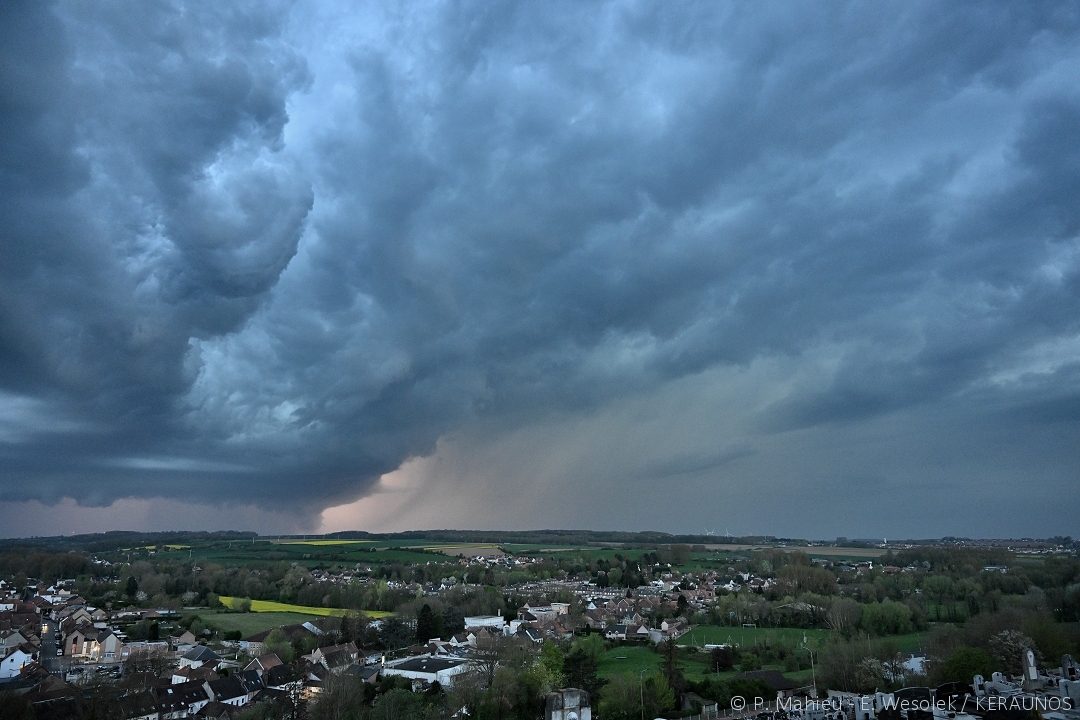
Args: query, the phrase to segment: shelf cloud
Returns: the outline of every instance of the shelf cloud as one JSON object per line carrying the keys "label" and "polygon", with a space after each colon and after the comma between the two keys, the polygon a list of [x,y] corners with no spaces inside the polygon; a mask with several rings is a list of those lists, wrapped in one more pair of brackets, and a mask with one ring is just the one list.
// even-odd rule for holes
{"label": "shelf cloud", "polygon": [[[817,537],[874,532],[888,503],[925,499],[937,509],[887,534],[950,534],[953,519],[971,535],[1075,532],[1080,436],[1080,10],[1064,3],[982,6],[925,3],[747,4],[434,2],[347,7],[339,3],[12,2],[0,6],[0,525],[26,503],[58,504],[58,514],[155,498],[195,508],[232,505],[298,528],[318,528],[324,509],[365,503],[409,460],[416,502],[400,520],[473,526],[588,524],[694,531],[726,512],[735,532],[798,532]],[[820,523],[777,517],[751,498],[795,496],[826,513]],[[998,522],[984,504],[986,494],[1018,505]],[[465,511],[491,496],[502,498],[480,518]],[[573,492],[590,512],[557,509]]]}

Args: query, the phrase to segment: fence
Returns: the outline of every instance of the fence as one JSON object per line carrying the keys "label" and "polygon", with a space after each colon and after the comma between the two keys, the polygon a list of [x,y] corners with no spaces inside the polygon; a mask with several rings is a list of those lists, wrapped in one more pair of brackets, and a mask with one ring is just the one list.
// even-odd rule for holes
{"label": "fence", "polygon": [[741,709],[737,709],[731,708],[723,710],[705,712],[695,715],[682,718],[681,720],[736,720],[740,718],[752,717],[760,713],[774,712],[776,709],[776,701],[770,701],[756,706],[752,703]]}

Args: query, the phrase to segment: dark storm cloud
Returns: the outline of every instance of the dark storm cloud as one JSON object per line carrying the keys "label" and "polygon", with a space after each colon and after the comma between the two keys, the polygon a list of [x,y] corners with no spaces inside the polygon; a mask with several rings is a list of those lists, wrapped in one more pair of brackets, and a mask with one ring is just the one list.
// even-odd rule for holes
{"label": "dark storm cloud", "polygon": [[[358,495],[407,458],[432,452],[438,438],[479,417],[516,427],[553,412],[582,412],[694,373],[775,356],[804,366],[804,377],[744,420],[763,435],[864,420],[949,400],[1023,427],[1042,414],[1075,423],[1075,342],[1080,330],[1080,117],[1078,12],[1058,2],[1024,7],[920,4],[768,5],[455,3],[356,10],[268,4],[139,4],[98,7],[25,3],[4,7],[2,209],[4,223],[0,329],[2,496],[105,502],[129,495],[231,500],[310,510]],[[739,452],[689,450],[641,465],[656,475],[704,471],[753,454],[754,442],[716,442]]]}

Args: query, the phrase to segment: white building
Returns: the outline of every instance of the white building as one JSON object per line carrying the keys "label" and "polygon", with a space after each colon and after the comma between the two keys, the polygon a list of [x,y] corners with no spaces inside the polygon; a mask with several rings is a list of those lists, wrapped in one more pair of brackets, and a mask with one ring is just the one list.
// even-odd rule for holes
{"label": "white building", "polygon": [[429,683],[439,682],[442,687],[447,688],[451,687],[455,676],[462,674],[470,669],[470,663],[466,660],[445,658],[419,657],[384,666],[380,672],[384,675],[396,675],[412,679],[425,681]]}
{"label": "white building", "polygon": [[497,629],[501,632],[505,622],[504,618],[500,615],[492,616],[480,616],[464,617],[465,629],[487,627]]}
{"label": "white building", "polygon": [[2,660],[0,660],[0,679],[6,679],[18,676],[23,667],[28,664],[33,660],[33,655],[25,650],[21,647],[14,650]]}

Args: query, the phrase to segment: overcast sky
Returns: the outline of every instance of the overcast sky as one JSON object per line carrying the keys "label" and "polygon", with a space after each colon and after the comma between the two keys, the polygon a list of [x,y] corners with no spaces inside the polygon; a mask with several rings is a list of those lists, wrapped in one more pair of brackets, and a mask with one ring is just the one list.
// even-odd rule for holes
{"label": "overcast sky", "polygon": [[9,2],[0,3],[0,536],[175,527],[297,531],[563,527],[833,537],[1080,536],[1080,7],[1076,3],[454,2]]}

